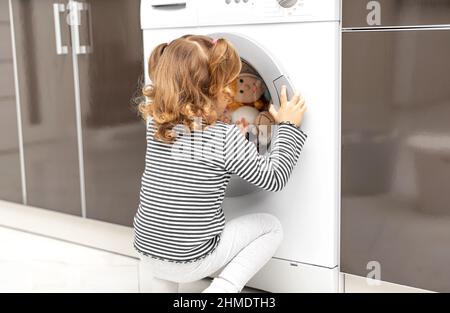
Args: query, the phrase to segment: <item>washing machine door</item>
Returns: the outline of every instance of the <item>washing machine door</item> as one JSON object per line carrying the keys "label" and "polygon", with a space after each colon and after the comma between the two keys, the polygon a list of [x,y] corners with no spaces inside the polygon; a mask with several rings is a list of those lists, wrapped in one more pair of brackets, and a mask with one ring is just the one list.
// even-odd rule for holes
{"label": "washing machine door", "polygon": [[[231,42],[238,52],[243,62],[250,66],[263,80],[266,86],[272,103],[277,110],[280,105],[279,94],[281,86],[285,85],[287,89],[288,100],[293,95],[294,89],[288,77],[282,68],[275,60],[272,55],[256,42],[250,38],[240,34],[232,33],[213,33],[207,35],[213,39],[224,38]],[[237,197],[261,191],[261,189],[247,182],[235,175],[233,175],[228,186],[225,197]]]}
{"label": "washing machine door", "polygon": [[242,60],[256,70],[265,83],[275,108],[279,109],[279,92],[282,85],[286,85],[287,89],[288,98],[293,94],[294,90],[286,74],[279,64],[275,61],[274,57],[260,45],[250,38],[240,34],[232,33],[213,33],[208,35],[209,37],[217,39],[218,38],[225,38],[230,41],[237,50]]}

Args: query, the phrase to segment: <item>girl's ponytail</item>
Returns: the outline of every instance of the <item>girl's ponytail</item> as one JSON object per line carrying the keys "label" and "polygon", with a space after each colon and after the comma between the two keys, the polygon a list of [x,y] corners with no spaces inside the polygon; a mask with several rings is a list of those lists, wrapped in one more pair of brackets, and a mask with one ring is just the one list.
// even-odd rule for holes
{"label": "girl's ponytail", "polygon": [[148,64],[148,73],[151,80],[153,80],[153,76],[160,59],[165,49],[168,45],[167,43],[162,43],[155,47],[152,52],[149,59]]}
{"label": "girl's ponytail", "polygon": [[225,87],[232,83],[232,81],[237,77],[230,77],[230,73],[239,73],[241,69],[241,63],[235,61],[240,59],[236,51],[227,40],[223,38],[214,39],[209,60],[209,65],[211,80],[209,88],[209,95],[217,95],[221,93]]}
{"label": "girl's ponytail", "polygon": [[[166,43],[162,43],[155,47],[152,52],[148,60],[148,74],[151,80],[154,81],[154,76],[161,57],[165,49],[169,45]],[[138,104],[138,109],[144,119],[147,119],[148,117],[152,116],[153,112],[151,107],[146,99]],[[155,95],[155,91],[154,84],[151,84],[143,86],[142,91],[143,96],[149,99],[153,99]]]}

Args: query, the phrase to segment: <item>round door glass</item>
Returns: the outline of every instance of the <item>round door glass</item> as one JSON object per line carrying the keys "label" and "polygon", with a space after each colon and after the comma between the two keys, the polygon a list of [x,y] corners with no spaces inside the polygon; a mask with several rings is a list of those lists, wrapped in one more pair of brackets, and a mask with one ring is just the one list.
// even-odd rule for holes
{"label": "round door glass", "polygon": [[[246,138],[254,144],[257,148],[259,153],[263,155],[270,152],[270,147],[272,131],[271,123],[267,118],[264,125],[256,125],[255,120],[265,116],[272,99],[266,83],[257,70],[250,65],[246,60],[242,59],[242,67],[241,74],[236,83],[236,95],[230,109],[229,122],[239,124]],[[244,195],[255,192],[261,191],[261,189],[252,184],[245,181],[236,175],[232,175],[226,191],[226,197],[235,197]]]}
{"label": "round door glass", "polygon": [[[287,89],[288,95],[292,94],[293,89],[289,81],[283,71],[274,59],[264,48],[254,41],[242,35],[230,33],[216,33],[208,35],[213,38],[225,38],[230,41],[237,50],[241,58],[242,64],[242,70],[236,82],[236,94],[231,104],[228,108],[224,120],[230,123],[239,125],[248,140],[256,145],[258,152],[262,155],[270,153],[271,145],[272,133],[274,129],[273,124],[275,123],[268,112],[269,106],[272,102],[276,109],[279,107],[279,91],[282,85],[286,85]],[[254,185],[245,181],[236,175],[232,175],[231,179],[226,191],[225,197],[236,197],[263,190]]]}

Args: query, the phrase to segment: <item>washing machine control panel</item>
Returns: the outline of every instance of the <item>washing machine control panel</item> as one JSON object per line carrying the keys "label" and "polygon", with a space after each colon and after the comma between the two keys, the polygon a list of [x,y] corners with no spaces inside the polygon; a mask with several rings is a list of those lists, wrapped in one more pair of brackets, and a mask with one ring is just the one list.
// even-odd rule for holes
{"label": "washing machine control panel", "polygon": [[[297,4],[298,0],[276,0],[282,8],[289,8],[294,6]],[[225,4],[229,4],[233,2],[238,3],[247,3],[250,1],[248,0],[225,0]]]}
{"label": "washing machine control panel", "polygon": [[271,23],[278,23],[321,21],[339,20],[339,0],[203,0],[197,0],[201,4],[198,9],[198,17],[199,25],[217,25],[236,24]]}
{"label": "washing machine control panel", "polygon": [[312,14],[308,10],[308,6],[305,6],[305,0],[221,0],[228,6],[224,9],[239,10],[252,10],[248,17],[252,18],[253,16],[258,15],[269,17],[278,16],[301,15],[306,16]]}
{"label": "washing machine control panel", "polygon": [[326,21],[339,21],[339,14],[340,0],[141,0],[141,24],[143,29],[154,28],[199,26],[218,25],[255,24]]}

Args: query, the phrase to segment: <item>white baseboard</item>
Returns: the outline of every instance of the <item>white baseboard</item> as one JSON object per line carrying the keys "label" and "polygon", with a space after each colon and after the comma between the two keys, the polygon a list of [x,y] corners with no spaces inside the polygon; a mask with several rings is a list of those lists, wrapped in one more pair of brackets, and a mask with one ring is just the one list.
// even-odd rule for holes
{"label": "white baseboard", "polygon": [[428,293],[433,291],[424,290],[412,287],[381,281],[377,281],[354,275],[343,273],[342,274],[344,277],[344,292],[347,293]]}

